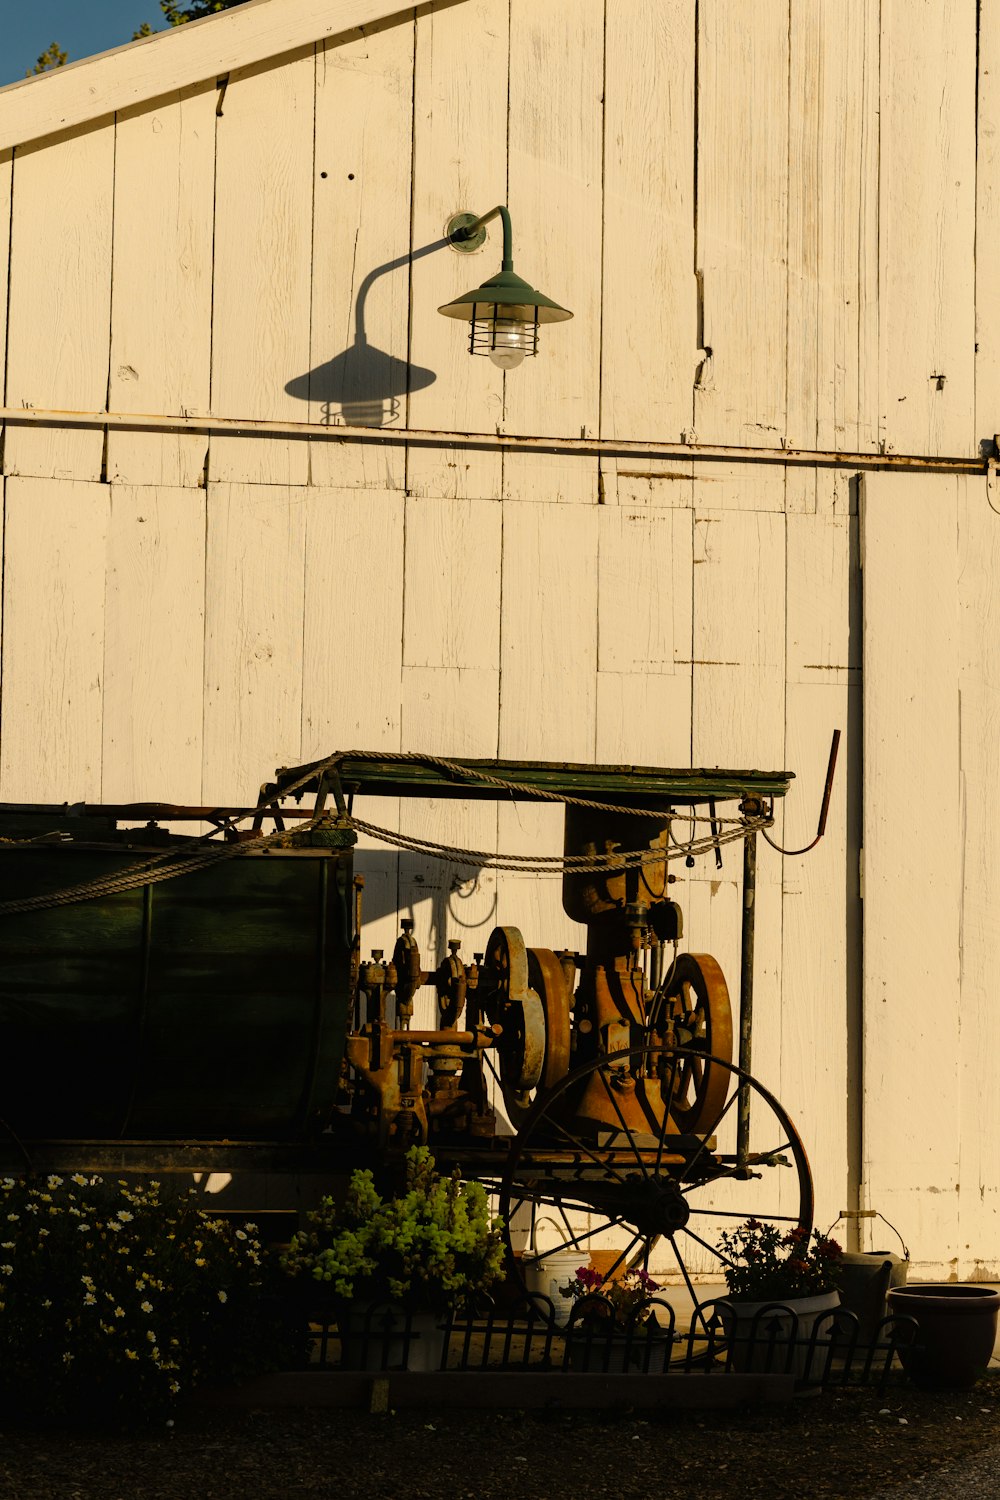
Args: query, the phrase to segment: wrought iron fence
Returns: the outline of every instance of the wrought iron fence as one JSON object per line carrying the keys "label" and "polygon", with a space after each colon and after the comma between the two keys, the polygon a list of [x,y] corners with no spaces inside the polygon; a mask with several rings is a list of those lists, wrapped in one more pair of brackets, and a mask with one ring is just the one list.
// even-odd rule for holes
{"label": "wrought iron fence", "polygon": [[439,1318],[421,1317],[390,1303],[353,1310],[349,1321],[330,1310],[310,1317],[309,1370],[349,1368],[376,1371],[409,1367],[462,1371],[537,1371],[647,1375],[678,1374],[716,1378],[731,1373],[793,1374],[799,1388],[874,1385],[880,1389],[900,1375],[898,1351],[913,1346],[918,1327],[911,1317],[886,1317],[863,1339],[857,1316],[841,1308],[802,1319],[793,1306],[777,1303],[762,1306],[747,1319],[725,1298],[696,1305],[679,1328],[675,1309],[663,1299],[654,1298],[640,1318],[622,1324],[605,1298],[591,1296],[575,1306],[567,1321],[547,1298],[536,1297],[533,1304],[514,1311],[496,1307],[488,1297]]}

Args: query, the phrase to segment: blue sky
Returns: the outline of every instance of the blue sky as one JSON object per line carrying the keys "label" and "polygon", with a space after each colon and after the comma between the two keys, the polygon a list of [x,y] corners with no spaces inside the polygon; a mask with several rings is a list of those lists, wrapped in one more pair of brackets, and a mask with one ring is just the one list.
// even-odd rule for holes
{"label": "blue sky", "polygon": [[165,23],[157,0],[0,0],[0,86],[20,79],[53,40],[58,41],[73,62],[131,41],[132,33],[146,20],[157,30]]}

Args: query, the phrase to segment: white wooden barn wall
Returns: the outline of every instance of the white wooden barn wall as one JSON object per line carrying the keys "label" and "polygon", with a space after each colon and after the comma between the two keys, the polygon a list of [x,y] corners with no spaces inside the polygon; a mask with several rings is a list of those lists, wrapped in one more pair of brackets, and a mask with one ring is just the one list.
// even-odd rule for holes
{"label": "white wooden barn wall", "polygon": [[[764,464],[606,460],[496,451],[9,425],[5,431],[0,796],[5,799],[248,799],[274,767],[350,746],[537,758],[793,768],[799,776],[776,831],[793,848],[812,837],[831,730],[846,736],[826,841],[804,861],[761,852],[754,1068],[799,1122],[817,1178],[820,1223],[859,1200],[896,1218],[925,1271],[998,1274],[1000,1114],[994,1103],[999,698],[992,591],[1000,529],[981,480],[869,478],[864,661],[856,473]],[[438,5],[211,80],[0,155],[0,305],[6,300],[5,404],[438,428],[899,453],[973,455],[998,424],[1000,325],[996,272],[981,247],[996,242],[1000,55],[999,9],[965,0],[468,0]],[[552,883],[481,876],[364,850],[371,943],[391,947],[397,910],[412,911],[427,950],[460,935],[468,957],[498,920],[547,945],[579,944]],[[510,203],[517,268],[576,314],[543,336],[540,356],[507,376],[466,354],[461,332],[435,309],[496,269],[498,233],[472,258],[434,246],[451,212]],[[551,809],[379,804],[373,818],[472,847],[558,848],[560,816]],[[721,872],[706,860],[686,877],[687,939],[738,979],[739,854],[727,850]],[[862,826],[867,845],[864,973],[858,867]],[[862,666],[866,679],[862,812]]]}

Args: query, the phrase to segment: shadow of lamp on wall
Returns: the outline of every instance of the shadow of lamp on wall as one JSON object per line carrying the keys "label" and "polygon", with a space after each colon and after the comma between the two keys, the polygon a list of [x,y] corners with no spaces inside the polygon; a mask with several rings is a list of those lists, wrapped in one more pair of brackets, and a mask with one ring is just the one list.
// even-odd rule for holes
{"label": "shadow of lamp on wall", "polygon": [[355,308],[355,343],[327,362],[288,382],[284,390],[294,398],[321,403],[324,424],[376,427],[388,426],[399,417],[399,397],[433,384],[435,372],[399,359],[368,343],[365,328],[365,303],[374,280],[447,246],[464,253],[478,249],[486,241],[486,223],[499,216],[503,232],[502,270],[477,288],[438,308],[442,315],[469,323],[469,354],[486,356],[501,369],[510,370],[537,353],[539,325],[571,319],[572,313],[532,287],[513,271],[511,219],[505,205],[498,205],[480,217],[464,211],[453,216],[446,227],[446,237],[371,270],[359,287]]}
{"label": "shadow of lamp on wall", "polygon": [[368,342],[365,329],[365,303],[372,285],[377,279],[445,246],[448,242],[443,239],[371,270],[359,286],[355,306],[355,341],[335,357],[286,383],[285,391],[297,399],[321,403],[323,425],[383,427],[396,421],[400,413],[399,398],[409,392],[426,388],[437,379],[434,372],[391,355]]}

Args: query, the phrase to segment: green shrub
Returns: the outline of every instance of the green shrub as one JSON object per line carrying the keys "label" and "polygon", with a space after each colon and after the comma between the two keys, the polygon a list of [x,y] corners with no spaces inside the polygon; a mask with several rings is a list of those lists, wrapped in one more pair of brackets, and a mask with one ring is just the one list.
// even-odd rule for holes
{"label": "green shrub", "polygon": [[401,1302],[442,1311],[467,1294],[489,1288],[502,1274],[501,1220],[490,1217],[486,1192],[478,1182],[462,1182],[457,1173],[444,1179],[435,1170],[434,1160],[426,1147],[413,1147],[407,1152],[405,1189],[399,1196],[383,1198],[376,1189],[372,1172],[362,1169],[353,1172],[347,1194],[341,1204],[324,1197],[319,1208],[305,1215],[309,1227],[296,1233],[281,1262],[288,1275],[308,1277],[342,1299]]}

